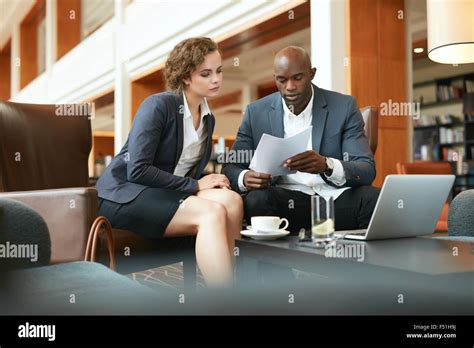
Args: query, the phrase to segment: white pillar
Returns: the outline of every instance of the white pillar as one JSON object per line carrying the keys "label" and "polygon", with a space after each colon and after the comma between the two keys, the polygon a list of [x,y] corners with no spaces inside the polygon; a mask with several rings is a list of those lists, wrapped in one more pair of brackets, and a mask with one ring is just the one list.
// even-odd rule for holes
{"label": "white pillar", "polygon": [[256,100],[256,87],[257,86],[252,83],[247,82],[242,85],[241,94],[241,98],[242,112],[244,112],[247,105]]}
{"label": "white pillar", "polygon": [[46,3],[46,71],[50,72],[56,60],[57,54],[57,0],[47,0]]}
{"label": "white pillar", "polygon": [[317,68],[316,76],[313,82],[322,88],[344,93],[348,92],[347,79],[346,38],[345,32],[346,30],[346,0],[319,0],[310,2],[311,28],[311,58],[313,67]]}
{"label": "white pillar", "polygon": [[126,63],[123,59],[124,26],[125,22],[125,11],[128,1],[124,0],[115,0],[115,80],[114,103],[114,112],[115,116],[114,129],[114,151],[116,155],[120,151],[126,140],[130,128],[131,116],[131,87],[126,67]]}
{"label": "white pillar", "polygon": [[11,94],[10,98],[12,99],[19,93],[20,89],[20,66],[21,62],[20,57],[20,28],[19,23],[14,23],[12,28],[11,47],[11,91],[10,89]]}
{"label": "white pillar", "polygon": [[[46,73],[49,81],[52,75],[53,66],[56,60],[57,54],[57,0],[46,0],[46,20],[45,18],[46,34],[45,40],[46,46],[46,54],[45,61]],[[52,101],[51,100],[49,84],[48,83],[47,89],[48,102]]]}

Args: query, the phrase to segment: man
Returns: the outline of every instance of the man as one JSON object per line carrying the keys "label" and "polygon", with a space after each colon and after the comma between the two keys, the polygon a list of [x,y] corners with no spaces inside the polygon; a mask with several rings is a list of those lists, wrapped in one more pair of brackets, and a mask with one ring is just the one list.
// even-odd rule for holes
{"label": "man", "polygon": [[297,173],[274,178],[270,175],[249,170],[249,163],[225,163],[222,172],[228,177],[234,190],[243,194],[245,217],[249,224],[251,216],[274,215],[287,218],[290,223],[290,231],[296,232],[303,228],[307,229],[311,226],[310,197],[316,194],[324,197],[333,196],[335,200],[335,222],[336,230],[367,228],[379,194],[379,189],[370,186],[375,177],[376,172],[374,159],[364,132],[364,122],[354,97],[341,94],[319,88],[311,83],[317,68],[312,68],[309,56],[302,48],[291,46],[283,49],[276,54],[274,62],[274,78],[279,91],[248,105],[232,150],[237,151],[254,151],[264,133],[279,137],[289,137],[300,132],[312,125],[312,134],[306,151],[288,159],[284,165]]}

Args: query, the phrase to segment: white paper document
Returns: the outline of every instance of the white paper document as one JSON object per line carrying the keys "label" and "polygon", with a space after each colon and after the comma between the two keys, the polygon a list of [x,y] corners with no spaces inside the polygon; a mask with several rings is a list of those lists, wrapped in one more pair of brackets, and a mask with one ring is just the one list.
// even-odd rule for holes
{"label": "white paper document", "polygon": [[249,168],[257,172],[265,173],[274,176],[278,176],[296,173],[283,166],[284,162],[289,158],[295,155],[303,152],[307,150],[310,137],[312,130],[312,126],[311,126],[301,132],[287,138],[280,138],[266,134],[263,134],[259,142],[251,162]]}

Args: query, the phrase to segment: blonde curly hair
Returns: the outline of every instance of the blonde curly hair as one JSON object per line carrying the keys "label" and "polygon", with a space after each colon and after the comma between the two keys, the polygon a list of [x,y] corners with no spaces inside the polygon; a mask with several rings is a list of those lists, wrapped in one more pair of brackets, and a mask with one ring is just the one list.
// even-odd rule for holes
{"label": "blonde curly hair", "polygon": [[180,94],[184,89],[184,79],[189,78],[194,70],[201,64],[202,64],[206,55],[215,51],[218,50],[218,46],[212,39],[205,37],[198,37],[186,39],[177,44],[171,52],[165,64],[165,78],[168,89]]}

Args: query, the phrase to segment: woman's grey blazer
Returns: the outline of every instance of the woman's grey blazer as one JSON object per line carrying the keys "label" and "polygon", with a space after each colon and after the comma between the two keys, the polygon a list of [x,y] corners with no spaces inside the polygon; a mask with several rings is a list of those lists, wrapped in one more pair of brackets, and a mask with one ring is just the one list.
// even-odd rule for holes
{"label": "woman's grey blazer", "polygon": [[146,98],[138,110],[126,143],[99,179],[96,186],[99,197],[119,203],[128,203],[138,196],[145,188],[152,187],[177,190],[193,194],[199,190],[197,181],[200,177],[210,158],[212,146],[212,135],[215,123],[214,115],[209,114],[204,117],[206,124],[208,137],[204,154],[200,161],[193,167],[185,177],[181,177],[173,175],[183,149],[183,94],[177,95],[171,92],[165,92],[152,95]]}

